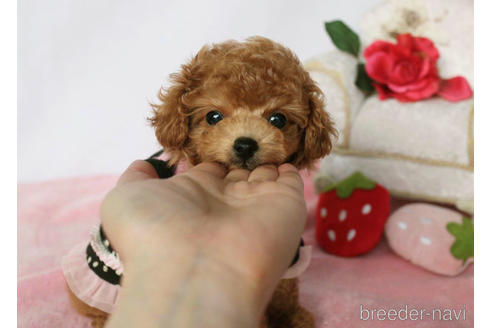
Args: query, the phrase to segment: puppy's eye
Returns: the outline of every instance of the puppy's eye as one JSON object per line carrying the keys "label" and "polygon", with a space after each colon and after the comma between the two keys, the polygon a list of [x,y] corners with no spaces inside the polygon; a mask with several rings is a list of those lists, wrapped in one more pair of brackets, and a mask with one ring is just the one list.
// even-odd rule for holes
{"label": "puppy's eye", "polygon": [[270,124],[280,129],[281,129],[285,126],[287,121],[286,117],[282,114],[278,113],[274,113],[276,114],[271,115],[268,120]]}
{"label": "puppy's eye", "polygon": [[210,125],[214,125],[216,124],[223,119],[223,115],[221,112],[217,111],[211,111],[207,113],[206,118],[206,122]]}

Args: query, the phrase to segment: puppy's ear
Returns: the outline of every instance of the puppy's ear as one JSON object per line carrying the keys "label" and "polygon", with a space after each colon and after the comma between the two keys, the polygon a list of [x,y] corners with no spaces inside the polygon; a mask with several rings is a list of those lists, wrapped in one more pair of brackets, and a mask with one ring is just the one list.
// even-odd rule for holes
{"label": "puppy's ear", "polygon": [[158,97],[161,104],[151,104],[153,111],[153,116],[149,119],[152,125],[155,129],[155,133],[158,140],[165,150],[177,154],[182,153],[187,143],[189,131],[190,120],[189,109],[185,103],[186,95],[191,91],[193,79],[192,76],[192,70],[195,60],[192,60],[189,64],[183,65],[180,72],[171,75],[171,86],[165,90],[160,90]]}
{"label": "puppy's ear", "polygon": [[307,167],[311,167],[316,160],[329,154],[332,148],[332,138],[337,138],[337,132],[331,119],[324,109],[323,93],[310,77],[307,81],[304,87],[304,92],[309,108],[309,112],[307,125],[304,131],[303,139],[294,164],[300,168]]}

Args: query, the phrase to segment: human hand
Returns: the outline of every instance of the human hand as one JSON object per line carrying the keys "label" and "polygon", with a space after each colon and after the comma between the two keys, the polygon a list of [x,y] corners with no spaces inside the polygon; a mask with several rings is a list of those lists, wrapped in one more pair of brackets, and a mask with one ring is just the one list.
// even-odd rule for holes
{"label": "human hand", "polygon": [[[198,281],[196,293],[204,296],[214,308],[225,308],[219,299],[210,299],[213,294],[222,293],[228,304],[235,305],[229,301],[241,298],[250,309],[252,316],[259,316],[279,279],[290,263],[297,247],[304,226],[306,214],[302,180],[293,166],[286,163],[278,168],[268,166],[260,167],[251,172],[244,170],[235,170],[228,172],[218,164],[204,163],[170,179],[159,180],[152,166],[144,161],[135,161],[121,177],[116,188],[109,193],[102,206],[102,224],[113,246],[119,253],[125,265],[125,276],[123,287],[127,285],[129,271],[153,275],[158,279],[183,283],[182,279],[188,274],[187,284],[194,283],[189,271],[196,273]],[[204,285],[213,286],[209,292],[200,291]],[[230,315],[235,309],[226,309]],[[170,300],[160,299],[160,303]]]}

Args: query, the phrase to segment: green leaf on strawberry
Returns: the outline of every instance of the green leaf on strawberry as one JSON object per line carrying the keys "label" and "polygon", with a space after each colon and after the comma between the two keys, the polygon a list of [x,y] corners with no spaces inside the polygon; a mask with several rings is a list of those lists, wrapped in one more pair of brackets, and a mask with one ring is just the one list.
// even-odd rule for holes
{"label": "green leaf on strawberry", "polygon": [[345,199],[351,196],[351,195],[355,189],[360,189],[371,190],[376,187],[376,183],[366,177],[360,172],[357,171],[345,179],[324,189],[322,192],[327,192],[332,190],[336,190],[337,196],[342,199]]}
{"label": "green leaf on strawberry", "polygon": [[473,224],[470,219],[462,216],[462,224],[451,222],[446,225],[447,230],[454,236],[456,240],[452,245],[450,250],[452,254],[455,258],[463,260],[463,263],[465,263],[467,259],[474,256],[474,229]]}

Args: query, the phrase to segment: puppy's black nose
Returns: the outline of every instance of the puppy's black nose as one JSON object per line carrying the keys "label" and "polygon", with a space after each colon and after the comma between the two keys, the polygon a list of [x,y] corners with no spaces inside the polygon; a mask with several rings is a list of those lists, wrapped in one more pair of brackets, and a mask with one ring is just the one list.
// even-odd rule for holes
{"label": "puppy's black nose", "polygon": [[253,139],[246,137],[240,137],[235,140],[234,145],[233,147],[236,155],[240,158],[244,160],[251,158],[258,149],[259,148],[257,142]]}

